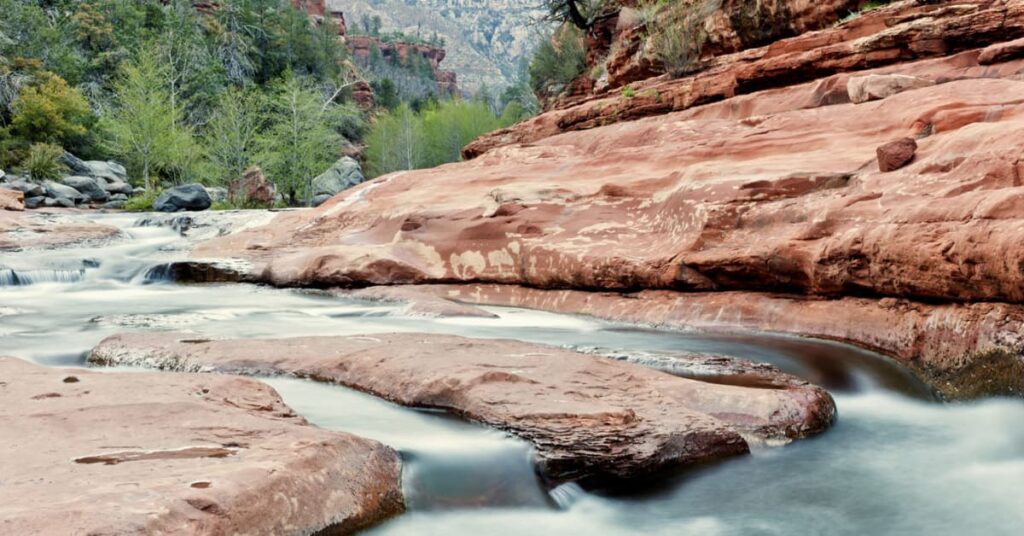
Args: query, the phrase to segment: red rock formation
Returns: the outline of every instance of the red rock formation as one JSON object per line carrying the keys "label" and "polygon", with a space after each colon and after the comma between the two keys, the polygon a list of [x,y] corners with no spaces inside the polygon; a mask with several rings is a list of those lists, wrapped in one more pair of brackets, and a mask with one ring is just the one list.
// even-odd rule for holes
{"label": "red rock formation", "polygon": [[821,389],[779,372],[770,379],[772,389],[707,383],[674,376],[641,366],[529,343],[424,334],[380,334],[346,337],[310,337],[289,339],[196,341],[186,334],[119,334],[105,339],[91,352],[90,361],[103,364],[143,364],[178,370],[198,370],[253,374],[290,374],[353,387],[407,406],[441,408],[510,432],[534,443],[541,472],[554,481],[588,479],[630,479],[654,474],[665,469],[747,452],[748,444],[800,438],[824,430],[834,417],[834,401]]}
{"label": "red rock formation", "polygon": [[229,185],[229,197],[234,201],[249,205],[272,206],[276,200],[276,186],[267,180],[258,166],[252,166],[246,170],[240,178]]}
{"label": "red rock formation", "polygon": [[[631,98],[618,94],[547,114],[488,138],[489,149],[473,161],[383,177],[341,194],[313,212],[282,214],[273,224],[202,245],[196,256],[238,256],[254,262],[253,277],[279,285],[345,286],[370,284],[484,282],[573,289],[788,292],[815,297],[855,296],[907,300],[912,304],[993,302],[1012,308],[1024,303],[1023,170],[1019,142],[1024,132],[1024,59],[994,62],[1005,41],[1024,35],[1024,0],[955,2],[935,6],[904,2],[848,24],[717,59],[717,66],[688,79],[650,81]],[[861,104],[850,103],[848,73],[914,76],[934,83]],[[965,339],[990,341],[948,368],[999,351],[1011,369],[1022,362],[1020,347],[977,316],[965,316],[959,329]],[[913,163],[887,174],[878,170],[876,147],[907,136],[919,146]],[[909,360],[932,361],[940,350],[929,344]],[[851,340],[870,345],[870,333],[855,332]]]}
{"label": "red rock formation", "polygon": [[[873,69],[876,74],[894,73],[930,77],[933,81],[973,77],[1008,76],[1016,73],[1016,63],[982,64],[976,51],[954,56],[958,52],[1024,36],[1024,6],[1013,0],[962,0],[950,4],[920,5],[913,1],[905,1],[869,12],[847,24],[782,40],[767,46],[713,58],[704,71],[693,76],[676,80],[661,77],[634,84],[631,98],[613,90],[587,98],[572,100],[560,108],[515,125],[486,135],[468,145],[463,152],[465,157],[472,158],[492,148],[513,143],[526,143],[567,131],[592,128],[620,121],[677,111],[766,89],[788,86],[819,79],[819,92],[805,106],[848,102],[846,73]],[[906,65],[910,60],[939,57],[935,62]],[[980,51],[987,59],[993,52]]]}
{"label": "red rock formation", "polygon": [[24,204],[24,195],[22,192],[10,189],[0,188],[0,210],[17,211],[23,211],[25,207]]}
{"label": "red rock formation", "polygon": [[420,56],[430,65],[438,85],[439,92],[446,94],[456,94],[458,90],[456,73],[439,68],[446,55],[446,51],[442,48],[420,43],[409,43],[397,41],[383,41],[376,37],[365,35],[349,35],[346,39],[346,43],[354,58],[365,64],[369,59],[373,48],[379,50],[384,60],[406,63],[413,54]]}
{"label": "red rock formation", "polygon": [[884,172],[894,171],[910,163],[914,157],[917,146],[916,142],[911,138],[904,137],[882,145],[877,148],[876,152],[878,163],[879,171]]}
{"label": "red rock formation", "polygon": [[308,534],[323,530],[332,534],[351,533],[403,510],[398,453],[377,442],[312,427],[283,403],[277,393],[263,383],[241,378],[161,373],[100,373],[79,369],[51,369],[11,358],[0,358],[0,413],[3,483],[0,489],[4,534]]}

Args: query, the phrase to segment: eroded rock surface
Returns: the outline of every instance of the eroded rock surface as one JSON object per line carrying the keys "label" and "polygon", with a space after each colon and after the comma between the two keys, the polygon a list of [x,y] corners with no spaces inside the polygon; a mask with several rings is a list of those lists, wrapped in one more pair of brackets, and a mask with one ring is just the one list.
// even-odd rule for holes
{"label": "eroded rock surface", "polygon": [[411,334],[378,334],[365,336],[248,340],[208,340],[187,334],[165,333],[157,334],[121,334],[106,338],[90,353],[90,362],[109,365],[139,365],[175,370],[262,374],[290,374],[361,389],[404,405],[447,409],[464,417],[500,428],[531,441],[536,446],[539,469],[551,479],[627,479],[641,477],[665,469],[747,452],[749,443],[799,438],[824,430],[834,417],[834,404],[828,393],[803,381],[768,389],[715,384],[681,378],[641,366],[550,347],[507,340],[482,340],[443,335]]}
{"label": "eroded rock surface", "polygon": [[0,532],[7,534],[308,534],[328,527],[341,533],[351,532],[402,511],[398,454],[379,443],[350,435],[316,429],[292,412],[269,386],[249,379],[208,375],[112,373],[46,368],[12,358],[0,358],[0,442],[4,456],[0,463]]}
{"label": "eroded rock surface", "polygon": [[45,249],[100,242],[116,238],[121,232],[116,227],[100,224],[74,223],[57,214],[36,213],[34,214],[0,211],[0,250]]}

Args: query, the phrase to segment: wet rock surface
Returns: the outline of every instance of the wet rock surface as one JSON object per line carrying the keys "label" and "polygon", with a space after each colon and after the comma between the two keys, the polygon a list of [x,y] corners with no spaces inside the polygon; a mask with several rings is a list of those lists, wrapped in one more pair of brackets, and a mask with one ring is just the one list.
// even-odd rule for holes
{"label": "wet rock surface", "polygon": [[958,304],[931,304],[907,300],[848,297],[839,299],[811,299],[801,296],[743,292],[691,293],[648,291],[626,294],[534,289],[507,285],[437,285],[416,287],[418,292],[433,292],[446,298],[472,304],[521,307],[573,314],[585,314],[608,320],[661,328],[731,332],[749,330],[794,334],[853,343],[891,356],[915,372],[943,396],[950,399],[969,399],[994,395],[1024,397],[1024,363],[1019,350],[1024,344],[1020,328],[1024,323],[1024,305],[996,303]]}
{"label": "wet rock surface", "polygon": [[42,213],[29,214],[0,211],[0,251],[8,250],[45,249],[108,241],[119,236],[120,230],[115,227],[99,224],[72,222],[58,214]]}
{"label": "wet rock surface", "polygon": [[333,535],[351,532],[402,511],[398,454],[381,444],[350,435],[316,429],[292,412],[269,386],[247,379],[207,375],[112,373],[45,368],[12,358],[0,358],[0,411],[3,485],[0,489],[0,531],[11,534],[308,534],[325,528]]}
{"label": "wet rock surface", "polygon": [[413,334],[379,334],[363,336],[274,339],[213,340],[182,333],[122,334],[106,338],[89,355],[95,364],[144,366],[172,370],[270,375],[288,374],[356,388],[407,406],[446,409],[464,417],[511,432],[535,444],[540,472],[552,480],[613,480],[641,478],[663,470],[747,452],[749,445],[804,437],[824,430],[834,417],[834,404],[827,392],[799,380],[780,388],[754,388],[709,383],[680,378],[637,365],[519,341],[474,339],[443,335]]}

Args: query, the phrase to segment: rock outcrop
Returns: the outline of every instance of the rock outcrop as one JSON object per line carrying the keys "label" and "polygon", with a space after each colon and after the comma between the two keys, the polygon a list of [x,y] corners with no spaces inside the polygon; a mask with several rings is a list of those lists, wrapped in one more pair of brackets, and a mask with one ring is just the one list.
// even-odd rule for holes
{"label": "rock outcrop", "polygon": [[289,409],[270,387],[252,380],[232,377],[173,374],[100,373],[82,370],[45,368],[12,358],[0,358],[0,444],[4,448],[3,485],[0,489],[0,524],[8,534],[308,534],[322,530],[348,534],[402,511],[398,453],[376,442],[311,426]]}
{"label": "rock outcrop", "polygon": [[383,334],[343,337],[311,337],[287,339],[209,340],[186,334],[119,334],[103,340],[89,355],[90,362],[106,365],[138,365],[184,371],[212,371],[247,374],[288,374],[353,387],[407,406],[446,409],[464,417],[508,431],[532,442],[537,450],[537,463],[542,473],[553,480],[620,480],[648,476],[661,470],[747,452],[748,444],[800,438],[825,430],[834,416],[834,402],[823,390],[787,376],[774,388],[761,389],[715,384],[681,378],[633,364],[518,341],[470,339],[444,335],[412,334]]}
{"label": "rock outcrop", "polygon": [[[31,215],[26,212],[18,212],[0,211],[0,251],[13,250],[57,248],[72,245],[83,245],[103,242],[116,238],[120,233],[119,229],[110,225],[96,224],[68,223],[49,215],[37,214]],[[5,190],[0,190],[1,196]]]}
{"label": "rock outcrop", "polygon": [[253,166],[245,170],[240,178],[230,184],[227,197],[236,202],[251,206],[270,207],[276,202],[277,193],[275,185],[268,180],[263,173],[261,167]]}
{"label": "rock outcrop", "polygon": [[[866,14],[849,23],[717,59],[709,70],[681,80],[658,79],[638,88],[633,99],[618,95],[551,112],[481,141],[498,142],[472,161],[382,177],[348,190],[312,212],[282,214],[272,224],[199,246],[196,257],[240,257],[252,263],[252,277],[277,285],[322,287],[414,283],[491,283],[588,290],[748,291],[832,299],[853,296],[874,300],[905,300],[911,309],[938,311],[932,305],[987,303],[1015,312],[1024,302],[1024,243],[1022,167],[1018,140],[1024,132],[1024,58],[981,64],[980,57],[1016,58],[1011,54],[988,54],[989,47],[1024,35],[1024,1],[976,1],[929,4],[902,2]],[[1024,362],[1019,345],[986,320],[987,314],[962,316],[961,337],[980,342],[970,353],[947,359],[937,345],[916,346],[905,361],[949,364],[936,370],[956,370],[978,356],[999,354],[1011,371]],[[902,75],[932,82],[857,104],[850,102],[850,71],[858,76]],[[892,172],[878,167],[878,147],[905,137],[918,146],[912,160]],[[848,340],[870,346],[874,336],[858,330]],[[900,331],[889,327],[882,339],[894,339]]]}
{"label": "rock outcrop", "polygon": [[360,164],[353,157],[343,156],[322,174],[313,179],[312,183],[313,189],[313,205],[318,206],[338,193],[361,183],[365,180]]}
{"label": "rock outcrop", "polygon": [[[531,142],[567,131],[580,130],[696,107],[761,91],[816,81],[815,91],[803,97],[807,101],[790,105],[808,107],[851,102],[847,87],[852,73],[909,76],[933,81],[1014,76],[1019,69],[1018,58],[1007,54],[1004,62],[982,63],[979,59],[999,56],[980,47],[994,44],[1001,50],[1005,41],[1024,36],[1024,8],[1017,0],[962,0],[938,3],[919,3],[914,0],[905,0],[864,14],[842,25],[781,40],[765,46],[711,58],[697,74],[677,80],[664,76],[632,82],[629,97],[616,88],[564,102],[561,107],[508,128],[489,133],[463,148],[464,155],[470,159],[498,146]],[[940,58],[933,61],[917,61],[929,58]]]}

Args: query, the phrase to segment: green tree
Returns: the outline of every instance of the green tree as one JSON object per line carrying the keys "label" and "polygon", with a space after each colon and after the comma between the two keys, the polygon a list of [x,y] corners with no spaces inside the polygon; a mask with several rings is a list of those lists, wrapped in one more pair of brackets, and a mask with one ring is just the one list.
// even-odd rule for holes
{"label": "green tree", "polygon": [[585,71],[586,65],[586,47],[581,31],[570,25],[564,25],[549,38],[542,41],[535,52],[529,67],[529,74],[532,87],[536,93],[541,95],[558,93],[569,83]]}
{"label": "green tree", "polygon": [[259,92],[234,88],[222,94],[218,100],[216,108],[205,128],[202,144],[206,151],[207,163],[211,169],[211,174],[219,184],[225,184],[240,177],[245,169],[249,167],[256,157],[258,133],[263,115],[263,99]]}
{"label": "green tree", "polygon": [[27,141],[67,145],[76,138],[80,138],[86,134],[86,127],[91,121],[91,113],[86,101],[77,89],[69,87],[66,81],[53,73],[42,72],[36,75],[33,83],[22,89],[21,94],[12,104],[13,117],[11,125],[14,133]]}
{"label": "green tree", "polygon": [[300,199],[312,200],[312,179],[330,166],[338,157],[338,151],[345,140],[337,130],[341,108],[331,101],[325,102],[320,93],[304,84],[295,75],[287,74],[284,78],[275,83],[269,106],[268,127],[264,129],[258,140],[260,148],[258,161],[270,180],[275,183],[280,192],[287,193],[290,204],[298,204]]}
{"label": "green tree", "polygon": [[126,162],[133,172],[141,175],[146,191],[153,188],[155,171],[180,167],[182,160],[193,161],[197,152],[190,129],[181,123],[181,110],[173,105],[167,83],[167,71],[153,47],[147,47],[140,51],[132,61],[123,66],[121,75],[114,85],[115,98],[111,112],[103,121],[103,128],[107,135],[108,149]]}

